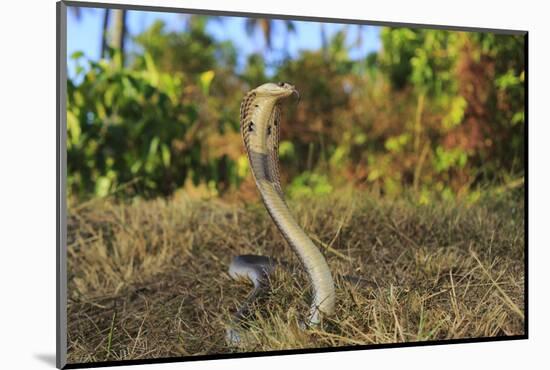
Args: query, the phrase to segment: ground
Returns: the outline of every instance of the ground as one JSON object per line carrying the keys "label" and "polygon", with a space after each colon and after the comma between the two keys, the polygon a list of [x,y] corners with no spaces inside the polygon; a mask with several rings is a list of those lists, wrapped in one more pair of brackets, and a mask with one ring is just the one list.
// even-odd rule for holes
{"label": "ground", "polygon": [[[524,335],[524,195],[504,192],[487,196],[474,203],[456,200],[421,206],[407,199],[393,200],[362,194],[293,200],[288,203],[299,223],[324,253],[335,278],[337,294],[336,314],[324,320],[322,327],[301,330],[299,323],[307,314],[311,294],[307,280],[296,258],[275,227],[261,203],[228,203],[218,200],[194,200],[178,197],[174,199],[124,202],[107,199],[71,204],[68,218],[68,363],[113,360],[121,360],[319,347],[517,335]],[[271,293],[256,304],[242,331],[243,338],[239,346],[226,343],[225,332],[231,323],[231,316],[250,291],[251,285],[229,279],[227,269],[232,257],[239,254],[259,254],[273,256],[288,262],[290,267],[278,269],[272,279]],[[361,277],[361,283],[350,281],[346,276]]]}

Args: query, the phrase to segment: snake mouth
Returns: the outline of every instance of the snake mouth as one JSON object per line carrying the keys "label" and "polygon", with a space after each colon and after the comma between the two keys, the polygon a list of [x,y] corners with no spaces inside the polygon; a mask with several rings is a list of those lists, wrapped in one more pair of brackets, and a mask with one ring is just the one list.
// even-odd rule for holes
{"label": "snake mouth", "polygon": [[282,96],[287,97],[291,96],[294,97],[298,102],[300,99],[300,94],[294,85],[288,83],[282,82],[278,82],[277,86],[284,89],[284,95]]}

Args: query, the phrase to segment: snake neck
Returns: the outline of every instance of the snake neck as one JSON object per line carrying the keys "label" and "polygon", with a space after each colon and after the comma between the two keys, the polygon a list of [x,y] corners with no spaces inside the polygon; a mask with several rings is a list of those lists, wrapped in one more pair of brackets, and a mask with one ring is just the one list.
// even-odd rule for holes
{"label": "snake neck", "polygon": [[284,238],[293,249],[305,267],[313,287],[314,294],[309,321],[310,325],[320,323],[320,312],[329,315],[334,312],[335,302],[335,291],[331,272],[323,255],[295,220],[284,199],[280,184],[279,173],[278,151],[280,122],[280,109],[277,99],[256,96],[254,90],[246,95],[241,106],[241,130],[246,150],[254,177],[263,202],[271,217]]}
{"label": "snake neck", "polygon": [[285,239],[295,252],[305,267],[313,287],[314,293],[310,314],[309,323],[314,325],[320,323],[320,312],[329,315],[333,313],[335,304],[334,284],[329,267],[323,255],[295,220],[284,200],[279,194],[273,183],[260,178],[257,182],[262,199],[269,213],[277,227]]}

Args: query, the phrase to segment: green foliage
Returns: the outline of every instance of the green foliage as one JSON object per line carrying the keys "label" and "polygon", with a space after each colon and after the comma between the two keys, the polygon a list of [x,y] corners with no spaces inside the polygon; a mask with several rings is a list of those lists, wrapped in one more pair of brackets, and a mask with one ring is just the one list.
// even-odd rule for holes
{"label": "green foliage", "polygon": [[458,95],[451,99],[450,105],[447,114],[443,118],[442,123],[444,129],[449,130],[461,124],[464,118],[467,106],[467,101],[462,96]]}
{"label": "green foliage", "polygon": [[458,56],[461,36],[461,32],[439,31],[401,28],[397,29],[385,28],[381,32],[381,37],[383,49],[380,55],[381,68],[388,74],[393,87],[399,89],[411,85],[420,92],[436,97],[456,92],[456,80],[453,75],[452,68]]}
{"label": "green foliage", "polygon": [[[200,105],[186,98],[184,92],[189,83],[184,75],[159,72],[150,54],[146,53],[136,64],[145,68],[124,68],[119,65],[105,61],[90,62],[88,71],[78,86],[69,80],[68,91],[67,134],[69,189],[76,195],[94,194],[98,196],[104,196],[114,191],[121,185],[132,184],[134,190],[145,196],[168,195],[184,184],[188,177],[195,183],[213,181],[217,183],[226,180],[221,176],[231,176],[234,183],[240,181],[235,164],[226,155],[204,156],[208,143],[202,141],[197,132],[200,122]],[[202,95],[207,97],[215,72],[210,70],[199,74],[199,88]]]}
{"label": "green foliage", "polygon": [[261,54],[256,53],[249,55],[246,67],[241,77],[251,86],[258,86],[265,82],[266,78],[266,68],[265,64],[264,59]]}
{"label": "green foliage", "polygon": [[395,137],[391,137],[387,139],[385,143],[385,147],[388,151],[397,153],[402,151],[406,145],[410,142],[411,136],[408,134],[402,134],[400,135]]}
{"label": "green foliage", "polygon": [[[168,195],[190,183],[204,185],[210,194],[222,195],[238,188],[243,180],[252,181],[239,132],[239,106],[245,91],[268,81],[287,81],[296,85],[302,96],[299,104],[285,104],[279,153],[289,194],[294,197],[326,194],[341,186],[368,188],[390,196],[401,194],[409,186],[417,194],[419,203],[429,203],[435,197],[448,198],[460,196],[481,182],[499,180],[504,172],[513,174],[514,179],[523,175],[525,115],[523,38],[519,36],[384,27],[380,32],[382,49],[357,60],[350,59],[350,45],[346,44],[348,28],[341,29],[318,50],[303,51],[295,58],[286,57],[268,69],[261,51],[250,55],[242,68],[236,68],[237,50],[230,41],[220,42],[207,33],[206,25],[212,18],[192,16],[183,31],[169,32],[161,21],[134,38],[140,50],[124,59],[113,49],[109,60],[89,61],[78,51],[68,61],[75,64],[78,77],[68,83],[67,144],[69,155],[69,187],[75,196],[107,195],[124,185],[124,195]],[[261,21],[248,26],[272,37],[272,23]]]}
{"label": "green foliage", "polygon": [[[163,21],[157,20],[148,30],[134,38],[136,43],[148,52],[162,70],[167,72],[184,71],[191,73],[200,73],[206,70],[210,70],[220,65],[230,68],[234,68],[236,61],[236,51],[231,43],[219,43],[211,36],[206,33],[205,29],[207,17],[199,16],[192,16],[187,32],[167,32]],[[139,59],[137,65],[140,66]]]}
{"label": "green foliage", "polygon": [[310,196],[320,196],[330,194],[333,189],[326,175],[319,174],[306,171],[295,177],[288,187],[288,193],[293,198],[298,198]]}
{"label": "green foliage", "polygon": [[442,146],[437,146],[435,153],[434,164],[434,168],[437,172],[441,172],[446,171],[453,167],[457,167],[462,168],[466,165],[467,161],[467,155],[463,150],[457,149],[445,150]]}
{"label": "green foliage", "polygon": [[180,104],[179,95],[184,84],[181,78],[159,73],[149,55],[145,54],[143,58],[146,70],[130,70],[104,60],[97,63],[90,61],[90,69],[83,77],[82,83],[76,87],[70,80],[68,87],[68,125],[69,187],[76,193],[84,194],[92,192],[99,196],[103,196],[114,190],[118,185],[140,178],[145,190],[167,194],[173,190],[171,178],[175,177],[175,182],[181,184],[187,174],[185,170],[177,174],[170,165],[173,160],[176,166],[186,167],[199,159],[192,156],[197,150],[190,149],[184,153],[179,152],[173,144],[173,138],[184,137],[187,131],[196,124],[196,109],[191,105]]}

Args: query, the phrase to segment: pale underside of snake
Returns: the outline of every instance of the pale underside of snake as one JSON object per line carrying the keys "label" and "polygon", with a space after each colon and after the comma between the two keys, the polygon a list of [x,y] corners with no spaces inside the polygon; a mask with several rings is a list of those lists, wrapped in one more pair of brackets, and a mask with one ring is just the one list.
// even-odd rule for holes
{"label": "pale underside of snake", "polygon": [[[296,221],[285,202],[280,180],[278,153],[281,114],[280,105],[283,99],[293,95],[299,97],[297,90],[290,83],[266,83],[247,93],[242,102],[240,112],[240,126],[245,148],[255,182],[265,206],[274,223],[286,241],[298,256],[308,275],[313,289],[313,299],[306,325],[311,326],[319,324],[323,315],[333,315],[335,308],[335,288],[330,269],[323,255]],[[240,319],[248,306],[266,286],[269,275],[275,266],[275,260],[268,257],[251,255],[242,255],[234,258],[229,269],[230,276],[234,278],[244,277],[250,279],[254,285],[254,289],[236,315]],[[235,341],[236,332],[232,331],[229,339]]]}

